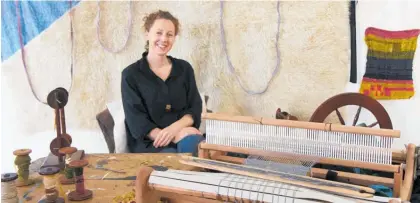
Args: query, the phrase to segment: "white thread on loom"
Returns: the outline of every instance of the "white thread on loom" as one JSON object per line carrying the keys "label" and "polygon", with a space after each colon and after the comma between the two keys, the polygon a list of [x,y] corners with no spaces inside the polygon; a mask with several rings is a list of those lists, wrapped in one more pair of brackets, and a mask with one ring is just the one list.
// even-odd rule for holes
{"label": "white thread on loom", "polygon": [[[247,124],[239,122],[231,122],[206,119],[206,142],[210,144],[219,144],[228,146],[266,150],[304,155],[312,157],[324,157],[382,164],[392,164],[392,149],[393,137],[383,137],[379,138],[373,135],[363,135],[351,133],[335,132],[327,132],[311,129],[296,128],[255,124]],[[309,165],[318,160],[306,160]]]}
{"label": "white thread on loom", "polygon": [[[15,5],[17,20],[17,26],[18,30],[19,40],[21,51],[21,56],[27,79],[31,89],[32,93],[37,100],[41,103],[47,105],[49,104],[45,101],[41,101],[41,100],[36,94],[33,88],[33,85],[29,75],[25,58],[26,58],[24,47],[23,37],[22,32],[21,16],[20,15],[18,2],[21,2],[18,0],[15,1]],[[70,71],[71,83],[69,89],[69,95],[73,85],[73,46],[74,48],[73,25],[72,21],[73,16],[72,11],[73,13],[72,4],[72,0],[69,1],[70,9],[69,13],[70,21],[70,26],[71,46],[71,62]]]}
{"label": "white thread on loom", "polygon": [[281,2],[277,1],[277,13],[278,17],[277,22],[277,29],[275,45],[276,48],[277,60],[276,66],[272,73],[271,77],[263,90],[259,91],[246,90],[237,74],[235,74],[235,71],[228,54],[226,38],[225,37],[225,31],[223,23],[223,0],[221,0],[220,3],[220,21],[221,35],[222,45],[227,58],[229,70],[232,74],[234,74],[238,82],[243,90],[249,94],[255,95],[256,94],[261,94],[267,91],[268,88],[274,77],[277,73],[280,65],[280,56],[278,44],[279,40],[280,17],[280,9],[279,7],[280,3]]}
{"label": "white thread on loom", "polygon": [[10,181],[6,182],[1,182],[1,198],[2,196],[1,202],[4,203],[16,203],[18,202],[17,191],[14,181]]}
{"label": "white thread on loom", "polygon": [[129,15],[128,32],[124,44],[123,42],[123,46],[115,50],[113,50],[109,48],[104,45],[100,38],[100,16],[101,10],[100,5],[100,1],[97,1],[97,9],[96,24],[97,38],[99,42],[103,49],[111,53],[117,53],[123,50],[127,45],[127,43],[131,35],[132,29],[132,1],[129,2]]}

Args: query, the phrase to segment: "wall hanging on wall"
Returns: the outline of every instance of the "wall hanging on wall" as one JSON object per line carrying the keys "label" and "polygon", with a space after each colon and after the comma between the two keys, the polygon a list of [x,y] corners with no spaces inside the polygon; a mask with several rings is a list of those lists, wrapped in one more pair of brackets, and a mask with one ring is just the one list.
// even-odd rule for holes
{"label": "wall hanging on wall", "polygon": [[131,35],[132,29],[132,1],[129,2],[129,15],[127,27],[127,35],[123,44],[120,48],[114,49],[109,48],[104,45],[100,37],[100,20],[101,14],[100,1],[98,1],[97,4],[97,9],[96,24],[97,38],[102,48],[107,51],[111,53],[117,53],[122,51],[127,45],[127,43]]}
{"label": "wall hanging on wall", "polygon": [[226,55],[228,63],[229,71],[233,74],[234,74],[240,85],[243,90],[249,94],[254,95],[258,94],[262,94],[266,92],[272,80],[277,73],[280,65],[280,61],[279,44],[278,46],[279,39],[280,17],[280,3],[281,2],[277,1],[277,30],[275,44],[277,56],[277,60],[275,69],[273,71],[271,76],[264,89],[259,91],[246,90],[237,74],[235,74],[235,71],[228,54],[227,45],[225,34],[225,31],[223,21],[223,15],[224,1],[222,0],[220,2],[220,20],[221,36],[221,40],[224,52]]}
{"label": "wall hanging on wall", "polygon": [[[24,46],[25,46],[23,36],[23,28],[22,24],[23,14],[23,12],[21,16],[21,12],[20,1],[16,0],[15,3],[16,12],[17,20],[17,30],[19,38],[19,42],[21,51],[22,62],[24,67],[27,79],[30,86],[30,88],[34,96],[37,100],[38,101],[48,106],[47,101],[43,101],[37,96],[33,87],[32,81],[31,81],[27,67],[26,60],[25,61],[26,57]],[[71,81],[69,89],[69,93],[71,91],[73,83],[73,52],[74,40],[73,19],[72,0],[70,0],[69,3],[69,11],[68,11],[70,19],[70,35],[71,41],[71,58],[70,73]],[[29,22],[34,22],[38,16],[25,16],[27,17]],[[34,27],[30,27],[29,29],[34,29]],[[30,19],[33,18],[35,19]]]}
{"label": "wall hanging on wall", "polygon": [[368,48],[366,67],[366,71],[363,77],[360,89],[360,93],[367,95],[379,100],[408,99],[414,96],[414,88],[412,75],[413,69],[413,59],[415,55],[418,35],[420,34],[420,29],[405,30],[399,31],[391,31],[370,27],[365,30],[365,42]]}

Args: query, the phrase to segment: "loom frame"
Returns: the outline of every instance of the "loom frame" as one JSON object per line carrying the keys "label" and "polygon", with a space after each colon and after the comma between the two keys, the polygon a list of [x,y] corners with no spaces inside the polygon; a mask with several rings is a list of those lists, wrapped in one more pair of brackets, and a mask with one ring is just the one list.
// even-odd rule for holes
{"label": "loom frame", "polygon": [[[319,162],[321,163],[347,167],[354,167],[368,169],[385,172],[390,172],[394,174],[392,178],[379,177],[367,175],[337,171],[337,179],[341,182],[354,184],[355,185],[366,186],[370,184],[381,184],[393,188],[393,196],[404,201],[410,201],[414,179],[416,145],[409,142],[405,150],[394,150],[392,153],[392,165],[370,163],[357,161],[352,161],[328,158],[322,158]],[[331,131],[364,134],[373,134],[378,136],[400,138],[400,131],[388,129],[376,129],[353,126],[344,126],[339,124],[308,122],[304,121],[282,120],[267,118],[247,116],[238,116],[222,114],[209,113],[203,116],[203,119],[210,119],[224,121],[228,121],[267,125],[274,125]],[[252,155],[275,157],[279,155],[287,155],[286,153],[272,152],[255,149],[250,149],[213,144],[209,144],[202,140],[198,147],[198,157],[200,158],[239,164],[244,164],[245,159],[231,156],[226,156],[228,152]],[[325,178],[327,170],[323,169],[313,168],[310,175],[315,178]]]}
{"label": "loom frame", "polygon": [[[144,166],[139,168],[136,177],[135,186],[136,190],[135,193],[136,203],[153,203],[161,201],[173,203],[194,203],[198,202],[209,203],[232,202],[236,200],[233,198],[228,196],[224,196],[213,193],[205,193],[197,191],[189,190],[181,188],[167,186],[163,185],[153,184],[149,184],[148,180],[154,170],[152,167]],[[241,198],[243,203],[247,203],[260,202],[258,201],[250,200],[245,198]]]}

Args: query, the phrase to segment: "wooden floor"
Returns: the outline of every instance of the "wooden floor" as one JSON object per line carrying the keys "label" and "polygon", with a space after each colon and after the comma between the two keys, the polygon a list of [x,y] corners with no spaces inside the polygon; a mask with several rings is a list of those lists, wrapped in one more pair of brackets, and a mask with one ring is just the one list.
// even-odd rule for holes
{"label": "wooden floor", "polygon": [[[93,191],[93,198],[79,203],[90,202],[112,203],[114,198],[128,193],[134,189],[134,182],[137,170],[141,166],[152,166],[154,165],[165,166],[171,169],[175,169],[191,171],[197,171],[200,169],[179,163],[179,156],[186,154],[86,154],[85,159],[89,161],[89,165],[84,169],[85,187]],[[44,187],[42,183],[42,177],[36,172],[43,160],[41,159],[33,162],[31,166],[31,177],[37,182],[33,185],[18,188],[18,193],[20,202],[32,202],[36,203],[44,194]],[[68,193],[75,189],[75,185],[61,185],[63,193]],[[70,202],[66,197],[66,202]]]}

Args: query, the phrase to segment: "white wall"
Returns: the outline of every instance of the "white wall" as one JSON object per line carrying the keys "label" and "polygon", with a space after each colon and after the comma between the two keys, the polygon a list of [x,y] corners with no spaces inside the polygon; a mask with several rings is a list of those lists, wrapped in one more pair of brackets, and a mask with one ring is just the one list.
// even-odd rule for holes
{"label": "white wall", "polygon": [[[353,92],[358,92],[361,80],[365,72],[365,68],[367,52],[367,47],[364,41],[365,31],[366,27],[373,27],[390,30],[420,29],[420,1],[388,0],[382,0],[380,1],[360,1],[357,5],[357,28],[358,32],[357,37],[358,79],[358,84],[349,84],[346,91]],[[413,143],[420,146],[420,48],[417,49],[413,63],[413,75],[415,94],[410,100],[389,100],[391,101],[380,100],[380,103],[384,106],[391,118],[394,129],[401,130],[401,138],[395,141],[394,148],[403,148],[406,143]],[[360,120],[368,121],[371,123],[374,121],[369,113],[362,113]],[[353,119],[355,112],[348,113],[349,121]],[[418,41],[418,47],[420,47],[420,41]],[[351,108],[354,110],[357,108]]]}

